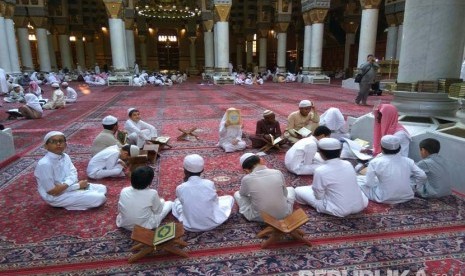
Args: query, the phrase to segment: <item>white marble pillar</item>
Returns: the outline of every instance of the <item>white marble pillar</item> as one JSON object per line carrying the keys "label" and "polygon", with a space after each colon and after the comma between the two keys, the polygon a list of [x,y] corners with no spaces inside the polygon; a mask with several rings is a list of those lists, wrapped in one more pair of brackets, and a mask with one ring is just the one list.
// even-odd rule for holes
{"label": "white marble pillar", "polygon": [[95,66],[96,61],[95,58],[95,50],[94,41],[92,41],[86,40],[86,41],[84,44],[86,59],[86,66],[92,71]]}
{"label": "white marble pillar", "polygon": [[59,38],[59,43],[61,59],[61,64],[62,68],[67,68],[71,71],[73,70],[73,66],[72,55],[69,38],[69,34],[61,34],[57,37]]}
{"label": "white marble pillar", "polygon": [[397,39],[398,35],[397,36],[398,27],[396,26],[389,26],[388,29],[387,37],[387,41],[385,57],[386,60],[395,60],[396,56]]}
{"label": "white marble pillar", "polygon": [[303,64],[302,73],[306,75],[308,75],[309,74],[311,58],[311,51],[312,31],[312,24],[307,24],[309,25],[305,25],[304,34],[304,38],[303,59]]}
{"label": "white marble pillar", "polygon": [[266,72],[267,68],[267,62],[266,64],[267,58],[267,37],[260,37],[259,42],[259,72]]}
{"label": "white marble pillar", "polygon": [[363,9],[362,13],[362,17],[360,27],[360,36],[359,45],[358,58],[357,65],[359,66],[367,61],[365,60],[369,54],[374,54],[375,50],[376,42],[376,36],[378,21],[379,9]]}
{"label": "white marble pillar", "polygon": [[204,32],[204,37],[205,57],[205,72],[208,73],[213,73],[214,71],[214,43],[213,32],[211,31],[206,31],[208,32]]}
{"label": "white marble pillar", "polygon": [[355,41],[355,33],[346,33],[345,49],[344,54],[344,70],[346,70],[349,68],[350,54],[351,45],[353,45]]}
{"label": "white marble pillar", "polygon": [[238,40],[236,46],[236,69],[239,68],[244,68],[243,63],[243,45],[241,40]]}
{"label": "white marble pillar", "polygon": [[401,49],[402,45],[403,35],[403,24],[400,24],[398,27],[397,37],[396,54],[396,60],[399,60],[400,58]]}
{"label": "white marble pillar", "polygon": [[216,23],[217,32],[216,33],[218,36],[217,41],[218,47],[217,45],[218,53],[218,64],[216,68],[217,70],[216,71],[221,73],[224,74],[228,74],[229,72],[229,23],[226,21],[221,21]]}
{"label": "white marble pillar", "polygon": [[311,50],[311,58],[310,67],[315,69],[316,68],[320,68],[319,71],[321,71],[323,45],[323,43],[324,23],[315,23],[313,24],[312,25],[312,29]]}
{"label": "white marble pillar", "polygon": [[56,53],[55,48],[57,47],[56,36],[53,34],[49,34],[47,35],[48,41],[48,47],[50,62],[51,67],[52,71],[58,71],[58,69],[56,57]]}
{"label": "white marble pillar", "polygon": [[[76,58],[77,62],[81,68],[82,72],[86,70],[86,62],[85,55],[84,44],[81,36],[77,36],[76,39],[75,46],[76,44]],[[77,65],[76,68],[77,70]]]}
{"label": "white marble pillar", "polygon": [[405,10],[402,49],[400,55],[398,82],[415,82],[419,80],[436,80],[439,78],[458,78],[459,76],[462,62],[460,58],[463,54],[465,39],[465,1],[461,0],[435,1],[431,0],[406,0]]}
{"label": "white marble pillar", "polygon": [[24,71],[31,71],[34,69],[32,57],[31,47],[30,42],[28,36],[29,35],[28,28],[17,28],[17,35],[20,53],[21,59],[21,63]]}
{"label": "white marble pillar", "polygon": [[5,18],[1,16],[0,17],[0,67],[4,69],[7,74],[12,73],[10,58],[9,56],[10,54],[8,49],[9,49],[6,30]]}
{"label": "white marble pillar", "polygon": [[49,50],[47,33],[47,29],[43,28],[36,28],[36,34],[38,49],[38,56],[40,67],[40,71],[43,72],[50,72],[51,70],[51,66],[50,55]]}
{"label": "white marble pillar", "polygon": [[13,74],[20,74],[21,72],[18,52],[15,34],[14,23],[12,19],[5,19],[6,31],[7,38],[8,42],[8,47],[9,51],[10,61],[11,70]]}
{"label": "white marble pillar", "polygon": [[127,59],[128,65],[129,67],[134,66],[134,65],[136,61],[135,49],[134,36],[134,31],[131,29],[125,29],[126,44],[127,52]]}
{"label": "white marble pillar", "polygon": [[287,33],[283,32],[278,32],[277,35],[278,40],[277,51],[277,68],[278,66],[280,72],[285,72],[287,71],[286,66],[286,49],[287,37]]}
{"label": "white marble pillar", "polygon": [[253,63],[253,41],[247,40],[246,43],[246,65],[247,67],[251,64]]}
{"label": "white marble pillar", "polygon": [[219,22],[216,22],[213,30],[214,36],[214,65],[216,69],[218,66],[218,30],[217,23]]}
{"label": "white marble pillar", "polygon": [[124,32],[125,34],[124,24],[123,20],[118,18],[109,18],[110,39],[111,45],[111,50],[113,66],[114,71],[128,71],[127,57],[125,49],[126,49],[125,44],[126,44],[125,39]]}

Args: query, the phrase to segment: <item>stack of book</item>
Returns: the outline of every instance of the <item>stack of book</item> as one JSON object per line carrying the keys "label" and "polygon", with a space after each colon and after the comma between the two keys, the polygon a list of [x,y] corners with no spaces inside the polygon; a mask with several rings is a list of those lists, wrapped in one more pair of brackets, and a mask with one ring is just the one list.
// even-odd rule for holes
{"label": "stack of book", "polygon": [[454,83],[461,83],[462,81],[462,79],[450,78],[441,78],[439,79],[438,80],[438,92],[443,93],[448,93],[450,85]]}
{"label": "stack of book", "polygon": [[460,98],[465,98],[465,83],[453,83],[455,84],[451,84],[449,88],[449,97]]}
{"label": "stack of book", "polygon": [[414,92],[417,91],[416,87],[417,83],[415,82],[411,83],[397,83],[397,86],[396,91]]}
{"label": "stack of book", "polygon": [[418,81],[418,87],[417,91],[420,92],[437,93],[438,91],[438,82],[436,81]]}

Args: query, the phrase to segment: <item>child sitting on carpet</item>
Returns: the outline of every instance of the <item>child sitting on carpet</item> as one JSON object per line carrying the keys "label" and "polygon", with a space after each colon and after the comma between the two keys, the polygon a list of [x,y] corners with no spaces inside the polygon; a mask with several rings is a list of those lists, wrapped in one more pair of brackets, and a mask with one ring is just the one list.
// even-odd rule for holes
{"label": "child sitting on carpet", "polygon": [[131,173],[131,187],[127,187],[123,188],[120,194],[118,205],[118,214],[116,220],[116,225],[131,231],[136,224],[149,229],[153,229],[159,226],[161,222],[172,209],[173,202],[160,198],[156,190],[148,188],[154,177],[154,173],[153,169],[147,166],[143,166],[138,168]]}
{"label": "child sitting on carpet", "polygon": [[417,166],[425,172],[428,180],[423,185],[419,185],[414,188],[420,197],[429,198],[436,198],[449,195],[451,194],[451,187],[452,185],[450,175],[448,169],[447,160],[438,154],[440,150],[440,142],[437,140],[432,138],[428,138],[421,141],[419,145],[420,150],[420,154],[423,159],[417,162]]}

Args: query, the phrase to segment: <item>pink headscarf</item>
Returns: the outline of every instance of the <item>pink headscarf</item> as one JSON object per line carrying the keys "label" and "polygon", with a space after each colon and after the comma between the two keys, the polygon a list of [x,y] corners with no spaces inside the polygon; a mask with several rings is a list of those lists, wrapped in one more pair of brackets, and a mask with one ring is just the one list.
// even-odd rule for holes
{"label": "pink headscarf", "polygon": [[32,81],[30,81],[29,86],[31,91],[35,91],[33,92],[37,91],[38,87],[39,87],[37,83],[38,82]]}
{"label": "pink headscarf", "polygon": [[398,123],[398,111],[396,107],[390,104],[381,104],[377,109],[382,115],[380,124],[377,119],[378,115],[375,111],[375,119],[373,139],[373,144],[374,150],[373,155],[375,156],[381,152],[381,147],[380,143],[381,139],[384,135],[392,135],[399,131],[404,130],[408,135],[408,132],[402,125]]}

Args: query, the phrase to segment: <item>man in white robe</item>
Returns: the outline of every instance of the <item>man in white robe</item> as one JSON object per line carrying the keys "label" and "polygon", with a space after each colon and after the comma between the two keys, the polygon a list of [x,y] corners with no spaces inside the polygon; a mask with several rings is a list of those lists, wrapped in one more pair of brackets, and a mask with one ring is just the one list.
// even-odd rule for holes
{"label": "man in white robe", "polygon": [[231,152],[238,151],[242,150],[246,148],[246,142],[242,140],[242,121],[238,124],[231,124],[227,119],[227,115],[228,111],[234,111],[238,110],[234,108],[229,108],[223,116],[219,128],[219,140],[218,145],[226,151],[224,152]]}
{"label": "man in white robe", "polygon": [[395,204],[405,202],[414,198],[414,192],[411,186],[421,186],[425,183],[427,178],[425,172],[418,167],[410,158],[403,156],[399,153],[401,149],[399,138],[393,135],[384,135],[381,140],[381,147],[383,154],[378,156],[370,161],[367,169],[366,176],[358,176],[358,182],[362,190],[369,199],[380,203]]}
{"label": "man in white robe", "polygon": [[62,207],[68,210],[84,210],[102,205],[106,200],[106,195],[107,190],[105,186],[100,184],[92,184],[87,182],[87,180],[78,180],[77,171],[68,155],[64,152],[66,148],[66,139],[63,133],[56,131],[51,131],[45,135],[44,139],[45,147],[48,151],[44,157],[40,159],[35,169],[34,173],[38,186],[38,191],[43,200],[54,207]]}
{"label": "man in white robe", "polygon": [[324,160],[323,160],[318,152],[317,142],[321,139],[331,136],[331,131],[325,126],[318,126],[315,130],[312,136],[302,139],[298,141],[286,152],[285,157],[285,167],[291,172],[298,175],[312,175],[315,169],[323,164]]}
{"label": "man in white robe", "polygon": [[99,179],[110,177],[120,177],[125,176],[128,172],[128,168],[125,162],[129,160],[130,157],[138,156],[140,151],[138,147],[133,145],[125,145],[121,148],[116,145],[105,148],[90,159],[87,169],[87,174],[90,178]]}
{"label": "man in white robe", "polygon": [[234,197],[239,207],[239,211],[248,221],[262,221],[261,212],[263,211],[277,219],[283,219],[292,213],[295,199],[295,192],[293,187],[286,187],[284,177],[281,171],[267,168],[260,157],[252,153],[245,153],[240,158],[240,162],[241,166],[247,174],[242,178],[240,190],[234,193]]}
{"label": "man in white robe", "polygon": [[43,109],[53,109],[64,108],[66,104],[65,99],[64,93],[63,92],[60,88],[60,85],[56,82],[54,83],[51,84],[51,85],[54,90],[52,94],[52,98],[43,106]]}
{"label": "man in white robe", "polygon": [[157,137],[157,131],[155,127],[141,120],[141,116],[139,110],[132,108],[128,108],[128,115],[129,119],[125,123],[125,129],[128,134],[128,140],[130,144],[137,145],[140,149],[145,145],[146,141],[151,139]]}
{"label": "man in white robe", "polygon": [[234,203],[234,199],[231,195],[218,196],[216,190],[215,185],[212,181],[199,177],[204,169],[204,159],[200,156],[196,154],[186,155],[183,162],[184,172],[184,182],[176,188],[176,197],[172,210],[173,215],[181,222],[186,230],[194,232],[207,231],[215,228],[223,223],[229,218]]}
{"label": "man in white robe", "polygon": [[77,101],[77,96],[78,96],[76,91],[74,90],[76,89],[71,88],[67,82],[63,82],[61,85],[64,90],[65,90],[66,94],[65,99],[67,104],[68,103],[73,103]]}
{"label": "man in white robe", "polygon": [[115,136],[118,130],[118,121],[116,117],[109,115],[102,120],[102,124],[104,129],[97,135],[92,144],[91,151],[92,156],[93,156],[102,150],[110,146],[118,145],[120,147],[124,146],[118,140]]}
{"label": "man in white robe", "polygon": [[342,145],[339,140],[332,138],[323,138],[318,141],[318,146],[321,156],[326,162],[315,170],[312,186],[303,186],[295,188],[297,202],[303,204],[308,204],[315,208],[320,213],[324,213],[340,217],[344,217],[348,215],[360,212],[368,206],[368,199],[361,190],[357,183],[357,177],[354,169],[350,162],[339,159]]}
{"label": "man in white robe", "polygon": [[348,128],[345,120],[343,115],[339,109],[334,107],[331,107],[323,113],[320,117],[319,125],[327,126],[331,131],[331,137],[339,140],[342,138],[350,138],[350,134],[348,132]]}
{"label": "man in white robe", "polygon": [[150,229],[157,228],[161,222],[171,210],[173,203],[160,198],[157,191],[149,187],[154,177],[154,173],[153,169],[147,166],[136,168],[131,175],[131,186],[123,188],[120,194],[118,205],[118,214],[116,220],[116,226],[129,230],[133,230],[134,226],[137,225]]}

